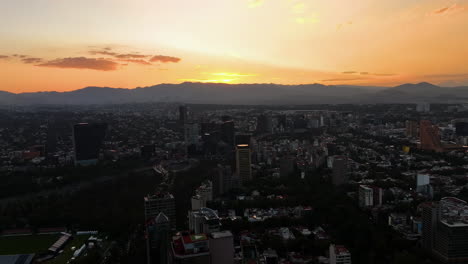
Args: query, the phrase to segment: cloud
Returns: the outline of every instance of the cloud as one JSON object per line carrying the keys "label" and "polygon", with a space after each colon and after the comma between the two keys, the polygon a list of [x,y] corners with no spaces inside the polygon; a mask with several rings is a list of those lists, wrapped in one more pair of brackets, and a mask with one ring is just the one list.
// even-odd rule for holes
{"label": "cloud", "polygon": [[371,78],[367,78],[357,77],[355,78],[341,78],[325,79],[320,81],[325,82],[332,82],[345,81],[349,81],[366,80]]}
{"label": "cloud", "polygon": [[89,51],[90,54],[95,55],[103,55],[114,56],[118,55],[118,53],[107,51],[109,50],[106,50],[102,51]]}
{"label": "cloud", "polygon": [[0,55],[0,60],[3,59],[7,59],[10,57],[6,55]]}
{"label": "cloud", "polygon": [[68,58],[61,58],[53,60],[41,64],[35,65],[41,67],[49,67],[71,69],[87,69],[105,71],[111,71],[116,70],[119,64],[111,60],[105,59],[100,59],[81,57],[70,57]]}
{"label": "cloud", "polygon": [[140,59],[149,57],[152,55],[144,55],[135,53],[125,54],[121,54],[107,50],[98,51],[94,50],[88,52],[91,54],[94,55],[101,55],[112,56],[116,58],[123,59]]}
{"label": "cloud", "polygon": [[141,59],[124,59],[126,60],[121,60],[119,61],[134,63],[144,65],[153,65],[149,62]]}
{"label": "cloud", "polygon": [[354,74],[358,72],[355,71],[346,71],[341,73],[345,74]]}
{"label": "cloud", "polygon": [[388,73],[373,73],[370,75],[379,76],[395,76],[398,74]]}
{"label": "cloud", "polygon": [[361,75],[368,75],[370,73],[366,72],[360,72]]}
{"label": "cloud", "polygon": [[30,57],[26,57],[26,58],[21,59],[22,62],[28,64],[34,64],[43,62],[43,59],[41,58]]}
{"label": "cloud", "polygon": [[249,2],[248,7],[250,8],[254,8],[262,6],[264,4],[264,0],[249,0]]}
{"label": "cloud", "polygon": [[445,7],[435,10],[430,13],[432,15],[446,15],[465,10],[465,7],[457,4],[452,4],[454,5]]}
{"label": "cloud", "polygon": [[170,63],[168,62],[178,63],[181,59],[176,57],[160,55],[154,55],[150,60],[150,62],[155,62]]}
{"label": "cloud", "polygon": [[143,58],[150,57],[150,55],[132,54],[119,54],[115,55],[116,58],[127,59],[139,59]]}

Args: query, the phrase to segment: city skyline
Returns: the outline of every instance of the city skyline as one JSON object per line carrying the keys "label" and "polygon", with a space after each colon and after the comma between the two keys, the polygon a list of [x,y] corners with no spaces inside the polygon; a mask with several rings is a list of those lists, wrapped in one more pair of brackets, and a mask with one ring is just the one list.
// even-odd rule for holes
{"label": "city skyline", "polygon": [[429,82],[443,86],[468,86],[468,73],[463,71],[468,52],[468,36],[465,32],[468,25],[468,5],[466,1],[384,1],[377,3],[367,0],[355,2],[331,1],[284,0],[206,1],[200,2],[182,1],[140,1],[136,4],[125,1],[66,1],[42,0],[33,2],[19,1],[5,3],[2,14],[0,60],[0,90],[15,93],[45,91],[70,91],[89,86],[97,86],[131,88],[166,83],[198,82],[236,83],[269,83],[288,84],[321,83],[328,85],[342,85],[392,86],[410,82]]}

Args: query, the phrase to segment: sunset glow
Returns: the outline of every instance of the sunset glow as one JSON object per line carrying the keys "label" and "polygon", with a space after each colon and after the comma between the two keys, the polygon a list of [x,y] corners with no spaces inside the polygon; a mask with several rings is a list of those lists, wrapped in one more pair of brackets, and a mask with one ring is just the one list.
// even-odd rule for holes
{"label": "sunset glow", "polygon": [[68,91],[90,86],[134,88],[164,83],[196,82],[301,84],[310,83],[390,86],[408,82],[426,82],[447,86],[468,85],[468,2],[464,0],[453,1],[431,0],[420,1],[412,0],[377,1],[367,0],[350,1],[336,0],[319,1],[305,0],[218,0],[195,1],[179,0],[162,1],[94,0],[71,1],[43,0],[32,1],[19,0],[2,2],[0,32],[0,90],[16,93],[38,91]]}

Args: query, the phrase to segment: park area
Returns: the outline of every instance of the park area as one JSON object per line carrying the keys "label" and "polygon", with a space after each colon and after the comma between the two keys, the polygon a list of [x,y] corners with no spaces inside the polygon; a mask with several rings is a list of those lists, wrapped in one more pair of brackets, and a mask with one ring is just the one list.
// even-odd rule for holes
{"label": "park area", "polygon": [[[47,252],[48,248],[56,242],[60,238],[61,234],[55,234],[51,235],[36,235],[16,236],[0,237],[0,255],[32,254],[38,254]],[[72,248],[77,249],[81,247],[86,242],[90,236],[88,235],[82,235],[78,236],[73,236],[73,239],[67,243],[63,249],[63,251],[54,258],[46,262],[48,264],[65,264],[72,258],[74,251]]]}

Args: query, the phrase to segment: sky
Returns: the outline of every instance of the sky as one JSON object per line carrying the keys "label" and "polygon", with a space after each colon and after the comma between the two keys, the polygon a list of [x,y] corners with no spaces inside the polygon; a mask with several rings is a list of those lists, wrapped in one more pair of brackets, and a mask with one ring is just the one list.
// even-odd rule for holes
{"label": "sky", "polygon": [[69,91],[91,86],[130,88],[149,86],[164,83],[201,82],[305,84],[311,83],[380,86],[392,86],[410,82],[428,82],[445,86],[468,85],[468,0],[203,0],[0,0],[0,90],[16,93],[43,91]]}

